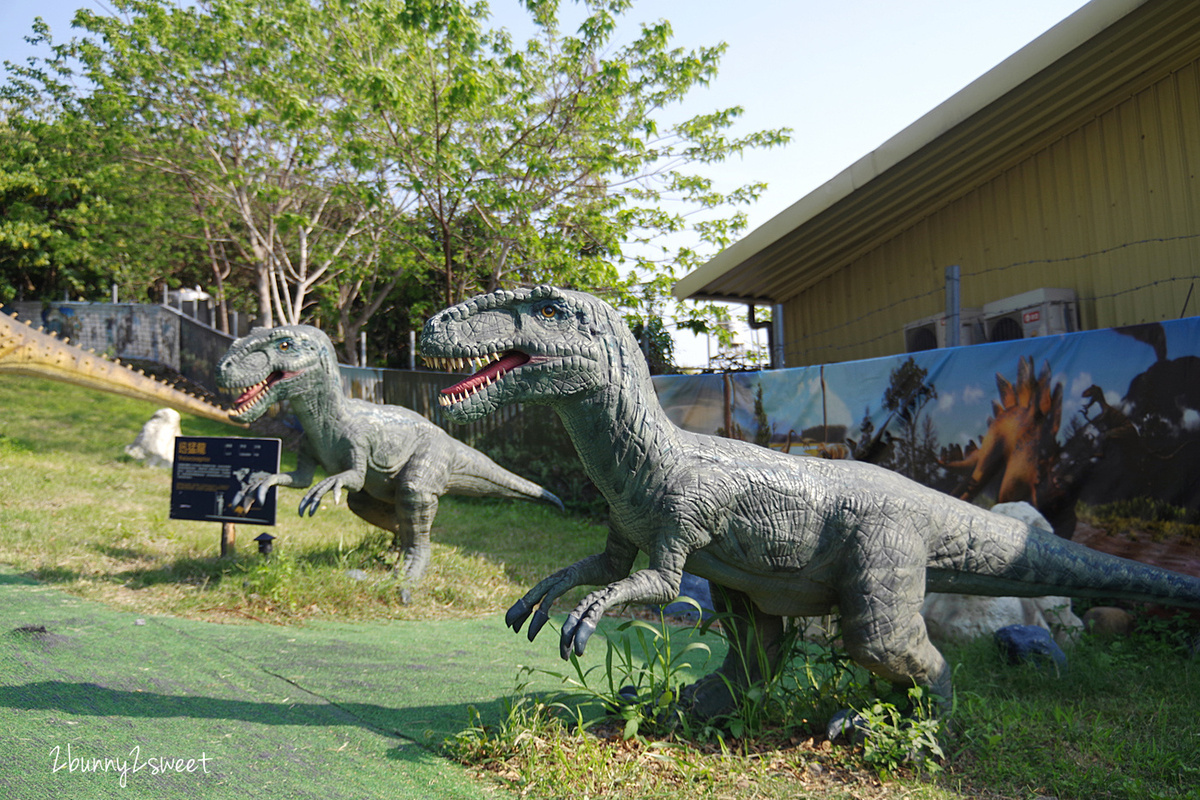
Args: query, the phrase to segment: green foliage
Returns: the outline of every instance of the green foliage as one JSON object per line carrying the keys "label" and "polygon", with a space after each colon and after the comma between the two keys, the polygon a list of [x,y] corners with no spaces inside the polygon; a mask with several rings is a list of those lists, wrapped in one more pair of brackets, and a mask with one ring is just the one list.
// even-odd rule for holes
{"label": "green foliage", "polygon": [[836,711],[860,705],[880,692],[881,686],[871,674],[851,660],[844,650],[834,645],[836,622],[832,620],[818,630],[805,630],[800,619],[788,628],[780,645],[779,668],[769,670],[767,656],[756,642],[753,653],[743,652],[738,640],[731,632],[736,622],[724,615],[714,614],[705,627],[718,631],[728,647],[741,662],[744,672],[754,665],[766,678],[743,691],[734,691],[735,709],[702,729],[702,736],[717,736],[726,733],[736,739],[779,736],[810,735],[822,729]]}
{"label": "green foliage", "polygon": [[908,690],[909,712],[904,714],[892,703],[878,699],[858,711],[866,723],[863,730],[865,736],[863,758],[885,777],[897,774],[905,767],[934,774],[940,771],[945,754],[940,740],[943,732],[943,725],[934,715],[936,706],[922,687],[914,687]]}
{"label": "green foliage", "polygon": [[97,229],[114,214],[104,195],[110,177],[102,164],[93,163],[86,153],[73,152],[67,123],[43,123],[36,120],[10,119],[7,125],[0,123],[0,234],[0,303],[20,297],[60,297],[67,291],[72,297],[91,296],[97,287],[105,287],[106,276],[96,261],[96,251],[104,241]]}
{"label": "green foliage", "polygon": [[503,425],[491,429],[472,444],[501,465],[546,488],[558,496],[569,511],[597,519],[607,519],[608,503],[585,472],[574,445],[557,414],[545,409],[526,409]]}
{"label": "green foliage", "polygon": [[[680,703],[682,690],[710,660],[711,650],[706,644],[695,640],[681,646],[679,635],[667,625],[661,611],[657,626],[640,619],[626,621],[617,628],[617,636],[607,637],[605,663],[584,670],[578,656],[572,653],[570,659],[572,673],[546,673],[561,680],[568,690],[555,704],[581,720],[605,717],[620,720],[623,738],[665,734],[689,722]],[[699,605],[686,598],[699,612]]]}
{"label": "green foliage", "polygon": [[652,375],[669,374],[676,371],[674,363],[674,342],[661,317],[653,316],[646,319],[636,318],[630,321],[630,327],[643,352],[646,356]]}
{"label": "green foliage", "polygon": [[[691,269],[745,228],[744,207],[760,196],[762,183],[719,192],[701,173],[705,166],[754,148],[779,146],[790,138],[786,130],[729,135],[741,109],[723,109],[671,124],[662,121],[685,96],[715,78],[723,45],[686,49],[674,45],[665,20],[626,34],[618,19],[632,7],[628,2],[590,4],[575,32],[560,29],[557,1],[529,4],[535,35],[520,43],[506,30],[489,28],[486,3],[415,3],[392,0],[111,0],[112,16],[84,8],[75,17],[83,37],[58,46],[39,30],[51,54],[30,67],[12,68],[4,97],[52,122],[79,120],[54,147],[53,180],[66,176],[67,152],[85,140],[105,155],[100,165],[121,168],[140,197],[123,198],[115,182],[85,180],[62,199],[62,214],[92,215],[102,202],[120,210],[104,227],[126,217],[181,251],[174,263],[164,263],[148,240],[127,239],[127,258],[93,258],[87,263],[101,275],[147,262],[155,267],[139,284],[201,282],[219,297],[254,298],[262,323],[311,321],[330,330],[352,363],[360,330],[388,341],[395,333],[369,321],[383,311],[411,319],[469,294],[516,283],[551,282],[585,289],[614,288],[617,302],[650,319],[659,307],[675,307],[669,292],[676,268]],[[672,255],[653,243],[690,228],[690,242]],[[46,236],[13,226],[12,242],[40,244]],[[684,312],[692,327],[706,328],[710,307]],[[56,248],[33,259],[55,263],[71,254]],[[0,165],[17,183],[27,178],[20,165]],[[79,228],[80,221],[63,218],[50,232]],[[82,242],[77,230],[61,243]]]}

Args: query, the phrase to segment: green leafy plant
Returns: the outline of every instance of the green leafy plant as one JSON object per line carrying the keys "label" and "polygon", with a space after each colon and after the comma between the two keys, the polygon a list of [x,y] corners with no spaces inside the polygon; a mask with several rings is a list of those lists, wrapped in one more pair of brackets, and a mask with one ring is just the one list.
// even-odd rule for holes
{"label": "green leafy plant", "polygon": [[752,671],[767,677],[739,691],[730,686],[735,704],[733,710],[708,724],[704,729],[706,736],[718,738],[725,733],[735,738],[786,737],[811,734],[823,729],[828,719],[839,710],[860,705],[887,690],[885,685],[852,660],[846,652],[835,644],[838,628],[836,618],[810,629],[803,620],[792,620],[779,646],[776,669],[770,669],[768,656],[759,645],[746,654],[733,632],[737,621],[723,614],[715,614],[708,625],[722,637],[741,664],[743,672]]}
{"label": "green leafy plant", "polygon": [[[704,667],[711,658],[711,649],[706,643],[694,641],[681,645],[678,636],[661,611],[656,625],[637,618],[624,622],[615,631],[619,636],[608,637],[604,663],[585,670],[575,654],[570,657],[571,673],[543,672],[562,681],[569,689],[556,705],[574,710],[578,715],[585,706],[593,712],[587,716],[593,719],[614,718],[623,721],[622,736],[627,739],[667,733],[689,723],[680,703],[682,690],[692,678],[693,671]],[[680,602],[690,604],[699,612],[700,606],[690,598],[680,598]]]}
{"label": "green leafy plant", "polygon": [[896,774],[904,767],[931,773],[939,772],[945,756],[940,739],[943,724],[935,717],[936,705],[927,690],[915,685],[907,691],[911,709],[906,715],[892,703],[879,700],[859,710],[864,722],[864,760],[871,765],[884,777]]}

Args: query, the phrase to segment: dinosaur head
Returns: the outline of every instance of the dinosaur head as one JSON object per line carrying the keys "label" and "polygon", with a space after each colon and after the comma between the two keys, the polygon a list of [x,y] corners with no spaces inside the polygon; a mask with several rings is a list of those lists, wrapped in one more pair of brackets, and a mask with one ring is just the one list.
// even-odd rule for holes
{"label": "dinosaur head", "polygon": [[250,334],[235,341],[217,365],[217,382],[221,388],[239,393],[230,418],[240,422],[251,422],[262,416],[271,405],[327,385],[331,375],[337,375],[337,360],[332,341],[316,327],[299,325],[270,328],[255,328]]}
{"label": "dinosaur head", "polygon": [[440,402],[449,418],[462,422],[480,418],[509,403],[557,404],[567,398],[593,393],[612,380],[613,366],[628,361],[630,355],[646,370],[640,353],[625,321],[611,306],[587,294],[542,285],[531,289],[502,290],[475,297],[439,312],[427,322],[421,337],[421,352],[428,366],[457,370],[467,363],[479,369],[474,375],[442,391]]}

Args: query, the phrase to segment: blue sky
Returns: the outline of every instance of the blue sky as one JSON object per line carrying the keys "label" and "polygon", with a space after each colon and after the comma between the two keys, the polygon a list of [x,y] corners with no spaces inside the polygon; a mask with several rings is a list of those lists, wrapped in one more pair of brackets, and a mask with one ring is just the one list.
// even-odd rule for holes
{"label": "blue sky", "polygon": [[[794,129],[793,141],[787,148],[760,152],[719,166],[712,174],[724,189],[759,179],[770,183],[764,198],[749,211],[753,229],[815,189],[1085,4],[1080,0],[905,0],[740,0],[635,0],[630,21],[670,20],[680,47],[728,43],[718,79],[708,89],[694,93],[680,113],[690,115],[737,105],[746,109],[740,125],[744,131],[783,127]],[[81,5],[105,14],[109,7],[99,0],[3,0],[0,4],[0,60],[20,61],[34,52],[22,41],[36,15],[48,21],[55,39],[70,38],[70,18]],[[493,14],[502,25],[518,30],[525,16],[516,0],[492,0]],[[704,362],[704,341],[680,341],[687,364]]]}

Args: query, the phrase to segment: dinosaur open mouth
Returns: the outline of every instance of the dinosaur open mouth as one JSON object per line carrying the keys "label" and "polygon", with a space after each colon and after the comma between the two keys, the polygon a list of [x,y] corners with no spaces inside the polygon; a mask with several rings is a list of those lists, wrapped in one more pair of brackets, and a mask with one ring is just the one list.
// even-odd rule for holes
{"label": "dinosaur open mouth", "polygon": [[[493,360],[483,365],[481,369],[470,377],[442,390],[438,402],[444,407],[462,401],[495,382],[508,372],[530,361],[531,357],[527,354],[516,350],[509,350]],[[459,368],[466,363],[480,363],[483,359],[452,359],[435,357],[425,359],[430,365],[445,368]]]}
{"label": "dinosaur open mouth", "polygon": [[234,403],[234,413],[241,415],[258,404],[270,387],[283,380],[299,374],[299,372],[279,371],[274,371],[268,377],[254,385],[244,388],[242,393],[237,398]]}

